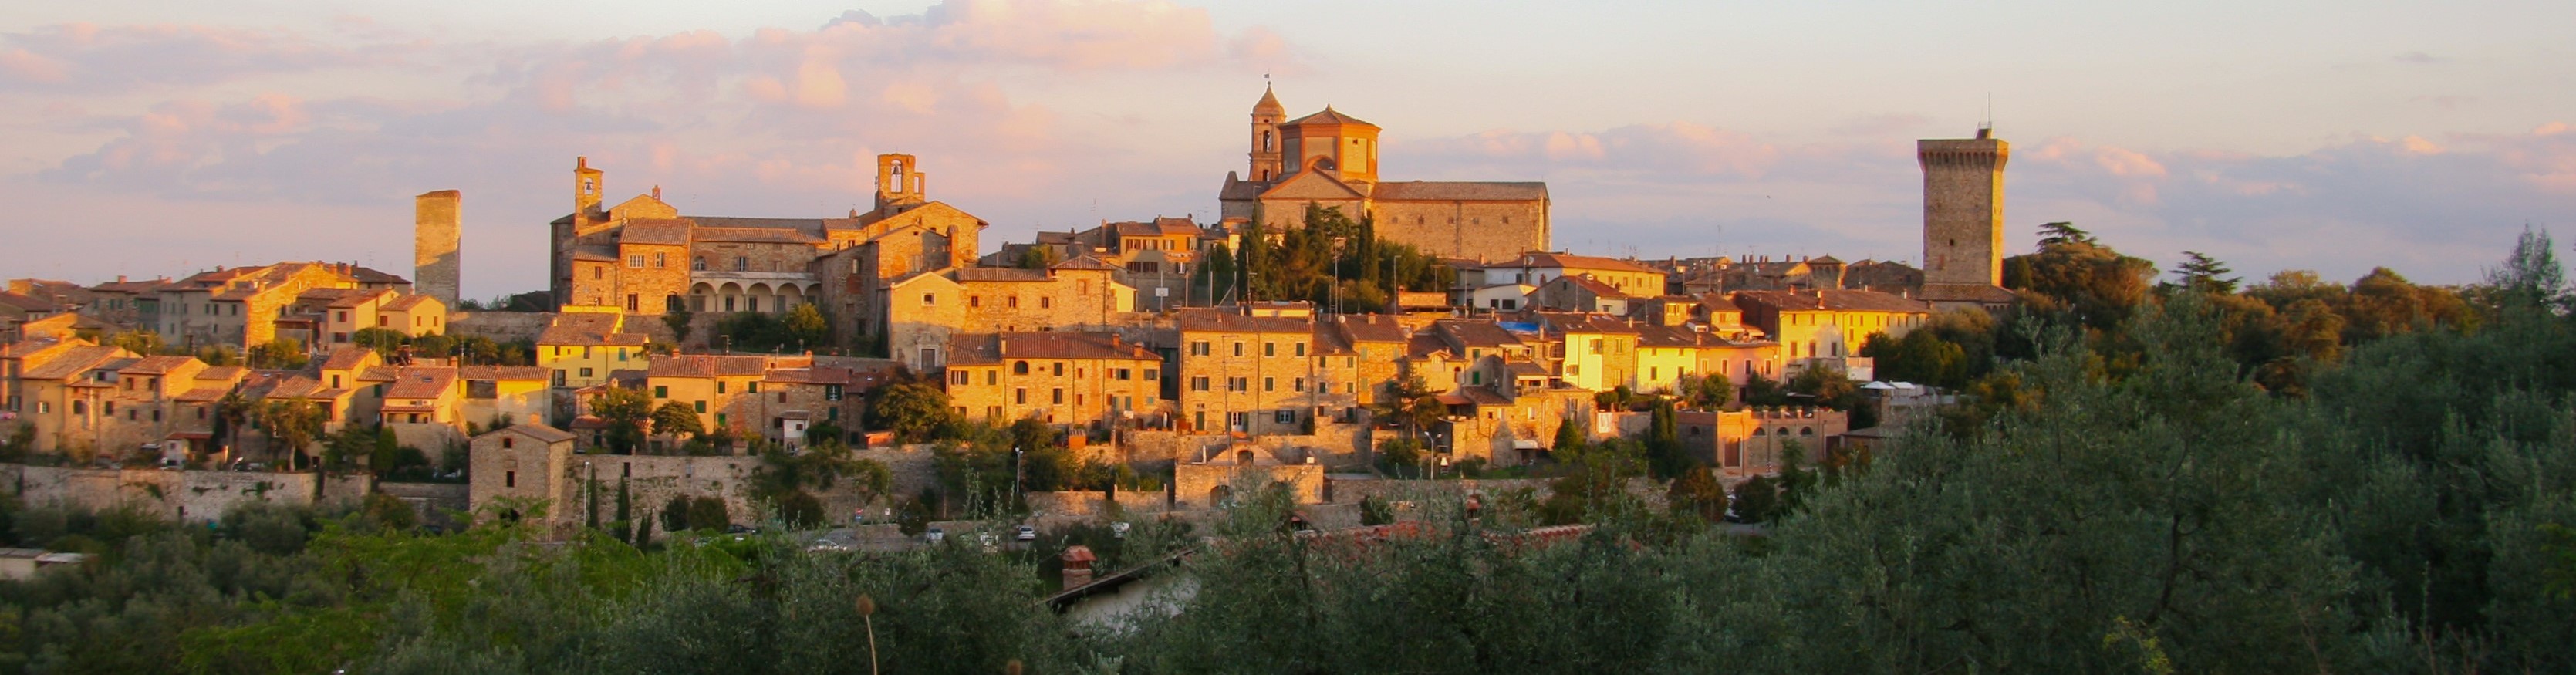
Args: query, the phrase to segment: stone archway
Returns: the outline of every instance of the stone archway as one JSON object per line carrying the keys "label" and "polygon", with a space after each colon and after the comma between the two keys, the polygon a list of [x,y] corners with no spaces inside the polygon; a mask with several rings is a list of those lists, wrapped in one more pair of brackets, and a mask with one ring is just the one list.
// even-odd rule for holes
{"label": "stone archway", "polygon": [[1233,496],[1230,486],[1224,485],[1218,485],[1210,489],[1208,502],[1211,507],[1220,508],[1228,507],[1233,505]]}

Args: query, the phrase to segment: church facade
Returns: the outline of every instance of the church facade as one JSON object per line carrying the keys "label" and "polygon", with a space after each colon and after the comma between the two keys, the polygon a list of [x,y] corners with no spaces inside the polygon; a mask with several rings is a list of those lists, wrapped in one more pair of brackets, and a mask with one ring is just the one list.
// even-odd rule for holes
{"label": "church facade", "polygon": [[1274,92],[1267,90],[1253,109],[1248,170],[1242,175],[1229,172],[1220,193],[1221,215],[1231,222],[1257,223],[1272,229],[1301,226],[1308,205],[1339,209],[1352,218],[1372,218],[1378,236],[1437,256],[1479,260],[1503,260],[1550,248],[1549,196],[1544,182],[1380,181],[1378,173],[1380,127],[1330,108],[1289,121]]}

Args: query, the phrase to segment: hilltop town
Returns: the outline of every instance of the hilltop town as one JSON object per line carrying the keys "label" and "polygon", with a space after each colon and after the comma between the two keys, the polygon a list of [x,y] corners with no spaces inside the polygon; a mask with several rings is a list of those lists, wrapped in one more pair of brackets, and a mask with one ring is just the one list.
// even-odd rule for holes
{"label": "hilltop town", "polygon": [[[92,284],[18,278],[0,298],[5,423],[21,436],[30,493],[107,505],[125,497],[79,471],[170,469],[187,485],[243,482],[290,486],[259,499],[340,500],[386,490],[431,516],[441,507],[479,513],[504,500],[573,504],[603,457],[613,457],[620,485],[652,483],[647,503],[717,497],[743,526],[781,508],[749,485],[751,459],[770,449],[851,448],[903,479],[864,493],[830,493],[833,514],[928,510],[921,518],[960,517],[922,446],[973,427],[1022,429],[1018,454],[1049,446],[1063,465],[1128,477],[1118,503],[1157,511],[1215,508],[1245,476],[1296,486],[1303,502],[1352,506],[1366,486],[1435,475],[1532,476],[1562,445],[1643,436],[1660,414],[1678,431],[1676,458],[1730,485],[1865,446],[1943,395],[1929,383],[1879,381],[1864,346],[1901,337],[1945,312],[1998,310],[2014,299],[2002,286],[2004,143],[1981,128],[1973,139],[1923,141],[1925,270],[1894,262],[1814,257],[1619,259],[1551,249],[1551,206],[1545,183],[1380,180],[1377,126],[1330,107],[1295,119],[1268,89],[1252,109],[1246,169],[1225,174],[1215,222],[1159,216],[984,245],[985,221],[933,195],[921,157],[879,155],[874,209],[817,217],[684,215],[654,190],[611,202],[608,168],[575,159],[569,213],[549,223],[550,288],[486,305],[460,298],[462,194],[440,189],[415,198],[416,265],[408,277],[343,262],[288,262]],[[171,517],[204,520],[221,514],[220,489],[160,492]],[[1019,493],[1108,488],[1104,479],[1067,476]],[[567,528],[585,515],[559,506],[550,517]]]}

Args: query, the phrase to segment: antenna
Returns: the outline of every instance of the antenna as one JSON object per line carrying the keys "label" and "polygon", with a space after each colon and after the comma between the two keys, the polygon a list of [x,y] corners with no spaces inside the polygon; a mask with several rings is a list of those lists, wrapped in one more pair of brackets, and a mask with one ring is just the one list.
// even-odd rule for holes
{"label": "antenna", "polygon": [[1977,138],[1984,139],[1991,137],[1993,128],[1993,110],[1992,95],[1990,91],[1987,96],[1987,103],[1984,117],[1978,128]]}

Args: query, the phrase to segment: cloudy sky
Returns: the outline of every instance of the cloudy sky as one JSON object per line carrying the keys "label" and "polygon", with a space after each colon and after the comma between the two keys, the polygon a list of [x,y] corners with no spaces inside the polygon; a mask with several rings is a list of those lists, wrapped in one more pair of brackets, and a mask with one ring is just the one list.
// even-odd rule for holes
{"label": "cloudy sky", "polygon": [[1724,1],[1589,3],[1279,1],[1231,4],[1038,0],[676,2],[669,0],[9,3],[0,22],[0,274],[93,281],[289,259],[352,260],[407,274],[411,195],[450,187],[465,191],[466,293],[478,297],[543,287],[545,222],[569,210],[573,157],[588,154],[615,198],[659,187],[688,214],[830,216],[867,203],[876,152],[920,154],[933,196],[991,220],[988,243],[1113,220],[1214,212],[1222,175],[1242,168],[1247,112],[1268,74],[1293,115],[1330,105],[1383,126],[1388,179],[1546,180],[1552,190],[1559,248],[1609,255],[1806,254],[1909,260],[1919,256],[1920,197],[1913,139],[1968,135],[1988,110],[2015,152],[2008,174],[2010,242],[2026,248],[2040,222],[2072,220],[2123,249],[2168,264],[2184,250],[2209,251],[2251,276],[2298,267],[2349,280],[2380,264],[2427,282],[2475,281],[2526,225],[2576,234],[2576,3],[2163,2],[1761,3]]}

